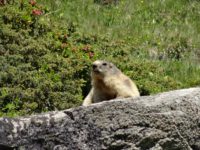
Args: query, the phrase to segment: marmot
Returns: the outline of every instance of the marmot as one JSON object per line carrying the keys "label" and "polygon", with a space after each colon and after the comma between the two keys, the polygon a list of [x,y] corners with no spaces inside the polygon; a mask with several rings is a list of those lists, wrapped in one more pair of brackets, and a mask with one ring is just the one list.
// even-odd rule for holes
{"label": "marmot", "polygon": [[133,81],[128,77],[121,72],[114,64],[106,61],[100,60],[96,60],[92,65],[91,77],[92,81],[92,88],[89,93],[84,100],[82,106],[87,106],[93,103],[95,103],[99,102],[116,98],[136,97],[140,96],[140,94],[137,87]]}

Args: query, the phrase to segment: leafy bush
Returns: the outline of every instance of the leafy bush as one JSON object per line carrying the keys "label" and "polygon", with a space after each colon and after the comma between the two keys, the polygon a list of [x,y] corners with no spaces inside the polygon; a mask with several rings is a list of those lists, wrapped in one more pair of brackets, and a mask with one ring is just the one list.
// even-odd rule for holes
{"label": "leafy bush", "polygon": [[[167,1],[160,5],[158,1],[117,1],[119,5],[110,5],[106,7],[102,5],[96,5],[92,0],[87,0],[87,3],[80,1],[42,1],[45,5],[38,4],[35,0],[31,0],[28,2],[23,2],[13,1],[13,4],[6,4],[0,7],[0,116],[12,116],[39,113],[44,111],[59,110],[79,106],[90,89],[90,64],[97,59],[103,59],[111,61],[115,64],[138,85],[141,95],[149,95],[164,91],[186,87],[195,86],[200,85],[200,68],[195,64],[198,61],[199,47],[197,40],[198,34],[193,35],[198,30],[197,26],[199,25],[198,6],[186,1],[176,2],[173,1],[175,7],[171,7],[172,1]],[[185,20],[190,20],[185,26],[181,26]],[[183,32],[190,27],[191,32]],[[50,3],[51,9],[45,7]],[[177,27],[184,29],[182,33]],[[197,20],[192,22],[191,18]],[[179,7],[179,13],[176,12]],[[188,12],[187,16],[184,12]]]}
{"label": "leafy bush", "polygon": [[7,5],[1,8],[1,14],[0,43],[0,54],[1,52],[0,61],[0,104],[1,114],[10,115],[19,115],[30,114],[33,112],[38,112],[59,109],[64,109],[80,105],[83,98],[82,93],[82,89],[86,81],[85,78],[89,79],[87,71],[92,58],[95,57],[92,48],[89,44],[84,44],[84,38],[82,42],[76,43],[82,38],[76,39],[73,27],[69,22],[68,28],[58,27],[61,24],[51,24],[47,15],[47,10],[38,4],[26,3],[15,3],[15,5]]}

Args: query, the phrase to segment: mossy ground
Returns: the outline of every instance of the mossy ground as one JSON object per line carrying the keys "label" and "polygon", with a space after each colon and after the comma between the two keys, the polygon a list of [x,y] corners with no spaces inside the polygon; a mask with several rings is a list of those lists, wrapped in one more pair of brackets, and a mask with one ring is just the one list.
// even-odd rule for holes
{"label": "mossy ground", "polygon": [[200,86],[200,51],[200,3],[196,1],[182,0],[184,1],[161,1],[121,0],[117,4],[103,5],[93,2],[93,0],[53,1],[45,0],[47,1],[40,1],[20,2],[16,1],[12,4],[8,4],[0,6],[0,116],[12,116],[39,113],[44,111],[59,110],[79,106],[90,88],[90,79],[89,75],[91,62],[97,59],[105,59],[113,62],[126,74],[136,82],[139,88],[141,95],[148,95],[170,90],[195,86]]}

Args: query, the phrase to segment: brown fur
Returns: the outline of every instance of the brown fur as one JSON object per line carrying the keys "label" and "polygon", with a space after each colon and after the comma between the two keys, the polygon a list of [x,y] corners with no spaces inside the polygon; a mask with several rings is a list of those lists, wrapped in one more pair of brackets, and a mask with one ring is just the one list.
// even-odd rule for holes
{"label": "brown fur", "polygon": [[92,63],[93,67],[91,74],[92,82],[92,88],[89,93],[86,97],[83,102],[83,106],[87,106],[93,103],[95,103],[103,101],[117,98],[136,97],[140,96],[138,89],[134,82],[128,77],[121,72],[115,65],[109,62],[100,60],[96,60],[93,64]]}

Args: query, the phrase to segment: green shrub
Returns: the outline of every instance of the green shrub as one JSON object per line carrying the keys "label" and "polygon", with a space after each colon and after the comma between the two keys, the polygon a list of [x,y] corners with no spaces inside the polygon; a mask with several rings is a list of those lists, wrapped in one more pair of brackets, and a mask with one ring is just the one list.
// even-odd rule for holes
{"label": "green shrub", "polygon": [[[200,69],[198,66],[199,44],[198,40],[199,20],[199,4],[192,1],[163,1],[161,6],[160,1],[119,1],[118,5],[110,5],[107,7],[95,4],[93,0],[81,1],[42,1],[43,5],[40,5],[33,0],[29,2],[16,1],[12,4],[7,4],[0,7],[0,116],[13,116],[44,112],[44,111],[59,110],[79,106],[84,98],[90,90],[90,66],[93,61],[97,59],[102,59],[111,61],[115,64],[127,75],[137,83],[141,95],[148,95],[170,90],[200,85]],[[47,8],[47,5],[51,6],[51,9]]]}
{"label": "green shrub", "polygon": [[[0,106],[1,114],[10,116],[30,114],[34,112],[39,112],[59,109],[64,109],[77,106],[81,104],[83,98],[82,93],[82,89],[89,75],[87,73],[88,67],[92,60],[91,59],[96,57],[90,45],[86,42],[76,42],[81,39],[76,38],[74,27],[70,22],[68,28],[58,27],[61,24],[57,23],[52,24],[47,20],[50,19],[46,16],[46,9],[36,5],[33,6],[28,3],[15,3],[15,5],[7,5],[1,8],[1,15],[0,42],[1,47],[0,52]],[[38,10],[42,14],[33,14],[34,10]]]}

